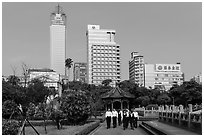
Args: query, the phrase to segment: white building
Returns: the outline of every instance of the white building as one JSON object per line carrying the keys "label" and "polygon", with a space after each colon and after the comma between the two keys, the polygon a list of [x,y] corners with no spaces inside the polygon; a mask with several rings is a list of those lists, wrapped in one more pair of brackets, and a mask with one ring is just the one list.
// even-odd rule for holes
{"label": "white building", "polygon": [[200,84],[202,84],[202,73],[197,74],[199,75],[194,76],[191,80],[193,80]]}
{"label": "white building", "polygon": [[51,88],[55,88],[57,90],[59,86],[58,83],[59,85],[60,79],[60,75],[55,72],[55,71],[48,69],[29,69],[28,72],[28,77],[27,81],[28,83],[32,81],[33,79],[37,79],[41,80],[44,84],[44,86]]}
{"label": "white building", "polygon": [[145,64],[144,61],[144,57],[138,54],[140,53],[137,52],[132,52],[131,55],[131,59],[129,62],[129,80],[130,80],[134,82],[139,86],[143,86],[147,88],[158,88],[162,90],[169,90],[172,86],[176,84],[180,85],[183,83],[184,79],[184,75],[181,70],[181,65],[180,63],[174,64]]}
{"label": "white building", "polygon": [[145,84],[144,82],[145,87],[150,88],[158,88],[164,90],[169,90],[172,86],[176,84],[181,85],[183,83],[184,79],[184,75],[181,71],[181,67],[180,63],[176,63],[178,64],[145,64],[144,67],[144,78]]}
{"label": "white building", "polygon": [[61,7],[58,5],[55,12],[51,13],[50,20],[51,18],[50,33],[50,56],[51,60],[50,67],[52,69],[61,75],[65,75],[65,67],[66,49],[66,16],[63,12]]}
{"label": "white building", "polygon": [[105,29],[100,29],[100,25],[88,25],[87,32],[86,31],[87,41],[87,63],[88,71],[87,69],[88,79],[88,83],[97,85],[101,84],[103,80],[110,79],[113,81],[111,84],[114,87],[116,82],[120,82],[121,78],[120,67],[120,45],[117,44],[114,39],[115,37],[115,30]]}
{"label": "white building", "polygon": [[137,86],[144,86],[144,57],[138,54],[140,53],[137,52],[132,52],[131,55],[131,60],[129,62],[129,80],[130,80],[136,83],[137,84],[139,85]]}

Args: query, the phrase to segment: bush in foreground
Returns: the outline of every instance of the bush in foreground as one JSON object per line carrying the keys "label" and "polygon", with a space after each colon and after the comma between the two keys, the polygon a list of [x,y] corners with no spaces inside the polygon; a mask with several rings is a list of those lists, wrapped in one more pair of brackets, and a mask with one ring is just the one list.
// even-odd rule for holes
{"label": "bush in foreground", "polygon": [[67,91],[63,93],[65,95],[62,95],[61,104],[60,108],[66,116],[67,120],[71,123],[75,124],[79,124],[86,121],[91,113],[91,108],[89,99],[85,94],[83,91]]}
{"label": "bush in foreground", "polygon": [[18,131],[20,127],[20,123],[18,121],[14,120],[8,120],[10,121],[3,119],[2,124],[2,134],[5,135],[17,135],[18,133]]}

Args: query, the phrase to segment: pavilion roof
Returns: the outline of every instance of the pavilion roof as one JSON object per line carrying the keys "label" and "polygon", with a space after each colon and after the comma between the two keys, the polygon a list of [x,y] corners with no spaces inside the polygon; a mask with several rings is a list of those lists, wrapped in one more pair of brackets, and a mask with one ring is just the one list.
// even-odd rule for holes
{"label": "pavilion roof", "polygon": [[134,95],[133,95],[128,92],[123,91],[123,90],[118,87],[116,87],[114,88],[105,94],[102,98],[102,99],[115,98],[134,98]]}

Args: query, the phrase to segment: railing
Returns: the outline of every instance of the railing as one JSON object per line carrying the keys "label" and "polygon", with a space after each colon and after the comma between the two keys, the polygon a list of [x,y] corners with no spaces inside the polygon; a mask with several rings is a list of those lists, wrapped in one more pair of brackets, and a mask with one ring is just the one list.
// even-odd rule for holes
{"label": "railing", "polygon": [[192,111],[192,105],[189,104],[189,108],[187,109],[183,109],[183,106],[181,106],[177,107],[172,105],[173,106],[166,106],[166,109],[164,109],[164,106],[160,107],[159,110],[159,120],[165,122],[166,122],[177,125],[179,126],[188,128],[196,131],[201,132],[202,128],[202,113],[201,111],[196,113]]}
{"label": "railing", "polygon": [[148,110],[143,107],[144,108],[136,108],[134,109],[138,112],[139,116],[148,117],[159,117],[159,110],[151,108],[153,109],[149,110]]}

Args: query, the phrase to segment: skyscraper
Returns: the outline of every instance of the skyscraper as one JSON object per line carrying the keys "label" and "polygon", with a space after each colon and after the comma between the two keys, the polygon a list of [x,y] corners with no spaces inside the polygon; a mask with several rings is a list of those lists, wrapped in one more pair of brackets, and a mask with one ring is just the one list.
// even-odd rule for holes
{"label": "skyscraper", "polygon": [[88,82],[87,81],[86,78],[87,80],[87,63],[76,62],[78,63],[74,63],[73,73],[74,77],[74,81],[80,81],[84,83]]}
{"label": "skyscraper", "polygon": [[184,75],[182,71],[181,70],[181,64],[179,63],[175,64],[145,64],[144,67],[145,83],[145,87],[150,88],[148,87],[154,88],[158,88],[162,90],[166,90],[166,91],[170,89],[173,85],[179,85],[183,84],[184,79]]}
{"label": "skyscraper", "polygon": [[100,29],[100,25],[88,25],[87,32],[86,31],[87,41],[87,63],[88,71],[87,69],[88,79],[88,83],[97,85],[101,84],[103,80],[110,79],[112,80],[111,86],[115,86],[116,82],[120,82],[121,77],[120,68],[120,45],[117,44],[114,39],[115,37],[115,30],[105,29]]}
{"label": "skyscraper", "polygon": [[144,57],[138,54],[140,53],[137,52],[132,52],[131,55],[131,60],[129,62],[129,80],[130,80],[136,83],[137,84],[139,85],[137,86],[144,86]]}
{"label": "skyscraper", "polygon": [[143,86],[147,88],[157,88],[161,90],[168,90],[174,85],[180,85],[182,84],[184,80],[184,75],[182,71],[181,73],[181,67],[180,63],[174,64],[148,64],[144,63],[144,57],[138,54],[140,53],[136,52],[132,52],[131,55],[131,59],[129,62],[129,80],[133,81],[135,83],[139,85],[137,86]]}
{"label": "skyscraper", "polygon": [[66,47],[66,16],[63,12],[61,7],[59,5],[57,6],[55,11],[51,13],[50,20],[51,21],[50,28],[50,56],[51,60],[50,64],[51,66],[49,67],[61,75],[65,75],[65,67]]}

